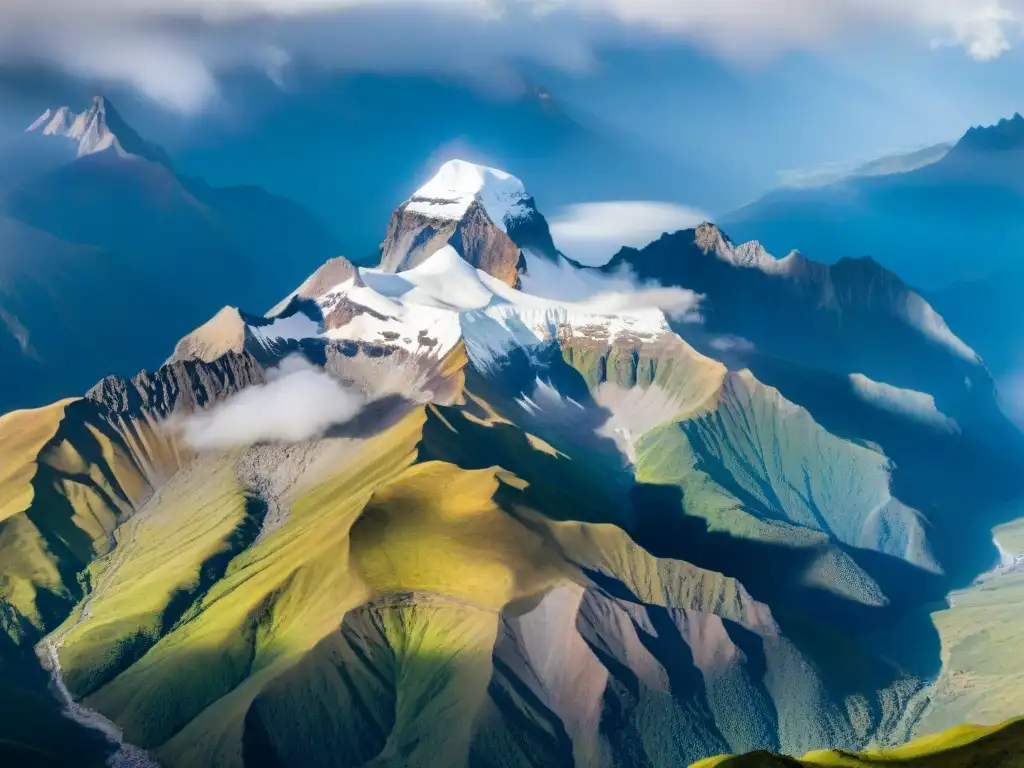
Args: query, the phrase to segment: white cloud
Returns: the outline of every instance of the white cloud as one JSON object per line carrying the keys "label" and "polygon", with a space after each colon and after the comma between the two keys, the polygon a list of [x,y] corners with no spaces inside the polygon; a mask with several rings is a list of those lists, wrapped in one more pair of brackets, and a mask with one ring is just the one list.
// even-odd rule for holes
{"label": "white cloud", "polygon": [[362,397],[344,387],[327,373],[315,367],[304,358],[296,355],[285,359],[278,367],[269,370],[266,384],[245,389],[224,402],[206,411],[199,412],[172,426],[177,427],[189,445],[200,451],[216,450],[268,441],[298,442],[320,436],[331,426],[347,422],[357,415],[364,405]]}
{"label": "white cloud", "polygon": [[748,340],[742,337],[730,335],[725,335],[721,336],[717,336],[710,341],[709,346],[713,349],[720,352],[751,352],[755,350],[755,345]]}
{"label": "white cloud", "polygon": [[706,46],[731,56],[755,56],[795,47],[817,47],[837,37],[884,27],[902,27],[923,32],[933,40],[942,40],[962,47],[976,60],[992,59],[1009,48],[1008,29],[1020,30],[1024,13],[1024,4],[1018,0],[678,0],[672,3],[661,0],[578,0],[591,9],[608,11],[622,21],[646,25],[666,34],[678,34],[699,38]]}
{"label": "white cloud", "polygon": [[429,71],[507,83],[514,78],[515,62],[527,61],[575,70],[591,67],[595,49],[607,44],[641,44],[652,39],[679,38],[731,59],[760,58],[794,48],[826,50],[831,42],[844,37],[901,31],[925,44],[959,46],[975,59],[992,59],[1005,51],[1022,28],[1024,0],[5,0],[0,7],[0,60],[48,61],[74,73],[132,85],[176,109],[194,111],[213,99],[220,70],[241,65],[258,67],[279,82],[287,62],[308,58],[325,66],[366,71]]}
{"label": "white cloud", "polygon": [[653,307],[662,311],[670,318],[680,322],[699,323],[703,321],[699,308],[705,297],[688,289],[673,287],[665,287],[652,283],[646,286],[640,285],[625,291],[594,294],[589,300],[590,307],[593,311],[608,314],[628,314]]}
{"label": "white cloud", "polygon": [[585,265],[598,266],[607,263],[623,246],[644,247],[665,233],[694,227],[709,219],[708,215],[692,208],[667,203],[644,201],[617,201],[572,205],[550,220],[551,232],[557,246],[569,257]]}
{"label": "white cloud", "polygon": [[700,306],[705,297],[685,288],[663,286],[655,281],[641,281],[625,264],[614,272],[608,273],[593,269],[579,269],[563,259],[555,261],[531,254],[527,249],[527,270],[522,276],[522,288],[524,293],[552,301],[585,304],[587,311],[597,314],[628,314],[653,308],[660,310],[670,318],[682,322],[702,322]]}

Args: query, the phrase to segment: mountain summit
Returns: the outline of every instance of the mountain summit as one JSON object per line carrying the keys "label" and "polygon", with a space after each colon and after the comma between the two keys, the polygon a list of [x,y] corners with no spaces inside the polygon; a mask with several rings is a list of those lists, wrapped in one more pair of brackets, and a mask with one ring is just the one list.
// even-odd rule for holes
{"label": "mountain summit", "polygon": [[162,149],[142,139],[122,118],[104,96],[95,96],[88,109],[78,114],[73,113],[69,107],[63,106],[54,110],[48,109],[25,130],[30,133],[37,132],[45,136],[61,136],[78,142],[77,157],[83,157],[113,150],[120,156],[137,156],[171,168],[171,160]]}
{"label": "mountain summit", "polygon": [[957,149],[967,149],[987,151],[1004,151],[1024,148],[1024,117],[1019,112],[1014,114],[1012,118],[1003,118],[997,124],[990,126],[976,126],[968,130],[958,143]]}
{"label": "mountain summit", "polygon": [[414,193],[405,209],[428,217],[445,220],[461,220],[474,203],[481,203],[493,223],[505,228],[514,221],[527,217],[533,204],[522,182],[507,172],[456,159],[445,163],[430,181]]}
{"label": "mountain summit", "polygon": [[79,115],[66,107],[47,111],[18,138],[17,151],[0,158],[0,354],[4,373],[0,389],[0,410],[37,405],[84,389],[106,372],[133,373],[149,361],[158,362],[185,330],[201,322],[228,301],[244,306],[268,306],[277,297],[281,280],[296,281],[339,249],[324,226],[300,206],[255,187],[214,188],[200,179],[177,175],[164,151],[140,137],[105,99],[99,96]]}
{"label": "mountain summit", "polygon": [[518,286],[519,275],[528,268],[524,253],[528,252],[553,259],[557,254],[548,225],[521,181],[507,172],[456,159],[445,163],[429,181],[395,212],[382,248],[381,270],[398,272],[413,268],[424,262],[445,245],[451,245],[467,262],[512,286]]}

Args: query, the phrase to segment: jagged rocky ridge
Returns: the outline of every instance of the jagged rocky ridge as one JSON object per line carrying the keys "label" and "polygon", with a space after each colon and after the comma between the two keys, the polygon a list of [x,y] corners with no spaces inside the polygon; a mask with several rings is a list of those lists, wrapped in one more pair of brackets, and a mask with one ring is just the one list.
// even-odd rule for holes
{"label": "jagged rocky ridge", "polygon": [[[141,514],[113,516],[125,526],[112,555],[89,566],[90,617],[65,636],[61,658],[69,688],[166,765],[362,764],[370,760],[439,765],[678,765],[722,751],[855,748],[905,739],[927,704],[932,671],[882,653],[886,630],[934,632],[921,610],[980,569],[989,531],[1021,489],[1002,471],[1020,461],[1012,444],[979,437],[990,424],[983,366],[906,309],[912,291],[873,265],[850,274],[796,257],[777,262],[755,245],[736,247],[711,227],[619,255],[605,270],[583,271],[555,254],[530,276],[542,289],[547,267],[593,287],[593,299],[576,301],[523,294],[449,246],[408,268],[361,270],[335,258],[264,318],[233,310],[192,334],[158,373],[104,382],[84,401],[135,424],[215,405],[240,386],[252,390],[282,358],[297,351],[369,401],[357,417],[297,444],[273,442],[181,456]],[[703,323],[683,322],[654,307],[603,303],[602,294],[651,281],[698,290]],[[870,362],[870,382],[926,394],[958,427],[882,407],[900,394],[858,400],[848,365]],[[930,363],[918,379],[900,380],[890,351],[869,352],[880,337]],[[856,329],[869,351],[822,354],[847,329]],[[60,622],[60,612],[39,622],[45,632]]]}

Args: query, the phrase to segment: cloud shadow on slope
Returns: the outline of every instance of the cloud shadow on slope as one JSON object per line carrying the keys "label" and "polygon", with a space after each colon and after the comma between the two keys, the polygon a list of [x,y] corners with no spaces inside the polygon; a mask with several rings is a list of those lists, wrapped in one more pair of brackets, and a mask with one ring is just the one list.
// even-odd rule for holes
{"label": "cloud shadow on slope", "polygon": [[[915,610],[935,599],[931,591],[912,601],[896,600],[888,607],[873,607],[813,584],[804,583],[804,575],[824,550],[820,547],[800,547],[740,537],[724,531],[711,531],[706,519],[687,514],[681,490],[675,486],[639,483],[631,491],[633,527],[628,531],[637,543],[656,557],[687,561],[701,568],[721,573],[739,581],[755,599],[768,605],[785,631],[795,616],[798,624],[838,627],[850,637],[892,625],[905,617],[918,617],[913,633],[916,638],[917,673],[926,678],[937,673],[941,665],[939,636],[928,615]],[[894,557],[843,547],[884,588],[908,579],[914,584],[920,581],[918,569]]]}

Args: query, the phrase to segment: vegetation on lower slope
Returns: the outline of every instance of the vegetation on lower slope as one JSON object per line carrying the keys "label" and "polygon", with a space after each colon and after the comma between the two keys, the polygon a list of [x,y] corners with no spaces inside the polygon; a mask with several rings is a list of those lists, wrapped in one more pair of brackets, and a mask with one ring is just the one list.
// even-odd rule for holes
{"label": "vegetation on lower slope", "polygon": [[[1007,554],[1007,562],[999,563],[969,586],[951,593],[947,605],[930,614],[941,644],[942,666],[929,697],[929,705],[916,728],[915,733],[926,733],[945,730],[966,722],[994,723],[1020,714],[1022,706],[1021,692],[1024,688],[1024,673],[1020,661],[1020,639],[1024,630],[1024,574],[1020,560],[1020,536],[1024,529],[1024,518],[998,529],[995,535]],[[899,642],[902,626],[881,640],[904,656],[911,656],[915,650],[912,641]]]}
{"label": "vegetation on lower slope", "polygon": [[[125,491],[98,528],[106,545],[83,553],[68,572],[79,589],[54,616],[61,620],[80,594],[78,609],[52,634],[69,688],[167,766],[371,765],[376,766],[678,766],[710,754],[764,749],[798,755],[826,745],[859,750],[914,727],[925,674],[864,638],[869,621],[903,610],[899,588],[916,571],[932,573],[926,543],[912,528],[917,513],[894,502],[889,462],[879,449],[839,438],[749,374],[729,374],[682,343],[604,349],[589,343],[516,354],[491,371],[473,369],[460,345],[436,370],[424,371],[397,359],[322,351],[333,373],[356,383],[385,376],[403,386],[320,439],[289,447],[266,444],[190,457],[159,441],[151,427],[181,403],[193,408],[262,375],[244,355],[216,372],[200,362],[174,376],[104,386],[103,401],[122,404],[104,423],[118,439],[97,452],[107,473],[75,459],[102,431],[87,428],[66,444],[54,440],[47,422],[24,437],[26,461],[129,488],[120,450],[138,470],[138,489],[160,488],[144,505]],[[31,467],[1,479],[22,499]],[[46,510],[84,497],[64,484]],[[174,394],[164,413],[148,405],[157,391]],[[195,379],[209,389],[190,394],[180,386]]]}
{"label": "vegetation on lower slope", "polygon": [[30,643],[64,617],[83,593],[77,574],[95,557],[104,553],[111,547],[110,534],[151,489],[119,434],[99,417],[97,410],[86,400],[61,402],[43,409],[14,412],[0,418],[0,462],[5,476],[1,478],[0,559],[4,565],[0,583],[0,617],[5,635],[16,644]]}
{"label": "vegetation on lower slope", "polygon": [[707,759],[694,764],[691,768],[829,768],[1019,768],[1024,765],[1024,720],[1016,720],[995,726],[961,726],[942,733],[921,737],[902,746],[881,750],[871,750],[858,754],[835,751],[821,751],[810,753],[799,759],[759,753],[740,756],[725,756]]}

